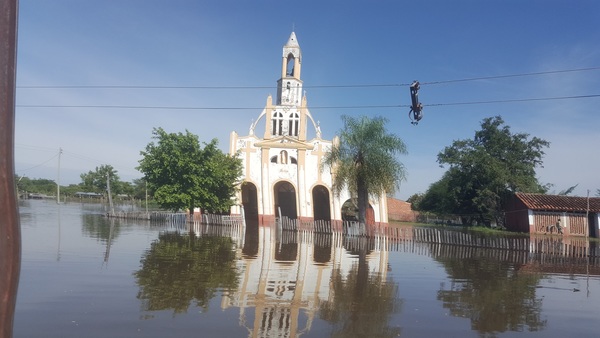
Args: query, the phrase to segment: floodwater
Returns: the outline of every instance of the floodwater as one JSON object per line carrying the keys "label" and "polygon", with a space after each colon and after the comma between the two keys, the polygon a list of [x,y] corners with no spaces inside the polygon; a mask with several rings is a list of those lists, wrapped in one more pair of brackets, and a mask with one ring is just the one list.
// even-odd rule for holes
{"label": "floodwater", "polygon": [[370,238],[283,231],[268,227],[236,227],[196,225],[191,230],[181,226],[153,224],[143,221],[105,219],[106,208],[102,205],[29,200],[20,202],[23,254],[13,337],[301,337],[566,337],[598,337],[600,330],[600,265],[599,259],[572,258],[567,254],[540,254],[522,250],[491,249],[407,240],[400,241],[384,237]]}

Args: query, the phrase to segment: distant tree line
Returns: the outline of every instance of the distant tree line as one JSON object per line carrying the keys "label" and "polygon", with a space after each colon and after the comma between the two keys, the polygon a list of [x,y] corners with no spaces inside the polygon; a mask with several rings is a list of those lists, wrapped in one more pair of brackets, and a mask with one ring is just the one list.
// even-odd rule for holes
{"label": "distant tree line", "polygon": [[[121,181],[116,170],[111,165],[102,165],[94,170],[80,175],[82,181],[77,184],[72,184],[60,187],[60,193],[62,197],[77,197],[77,193],[94,193],[107,198],[107,188],[106,173],[110,171],[111,175],[110,181],[111,192],[114,196],[121,195],[133,199],[145,199],[146,195],[146,183],[141,179],[135,179],[131,182]],[[57,190],[57,184],[54,180],[39,178],[32,178],[16,175],[15,180],[19,195],[30,194],[39,194],[49,196],[56,196]]]}
{"label": "distant tree line", "polygon": [[[142,157],[137,168],[144,176],[131,182],[122,181],[116,169],[110,165],[102,165],[80,175],[81,183],[61,187],[61,197],[77,197],[77,193],[96,194],[106,197],[110,186],[110,191],[113,196],[121,195],[140,200],[147,196],[162,208],[177,211],[199,208],[212,213],[226,213],[235,202],[234,198],[237,191],[238,180],[241,175],[242,163],[238,157],[223,153],[217,146],[219,142],[215,139],[208,143],[200,144],[197,136],[187,131],[183,133],[167,133],[161,128],[155,128],[152,133],[154,141],[150,142],[141,153]],[[56,181],[45,179],[33,179],[17,176],[15,180],[20,194],[33,193],[55,196],[57,189]]]}

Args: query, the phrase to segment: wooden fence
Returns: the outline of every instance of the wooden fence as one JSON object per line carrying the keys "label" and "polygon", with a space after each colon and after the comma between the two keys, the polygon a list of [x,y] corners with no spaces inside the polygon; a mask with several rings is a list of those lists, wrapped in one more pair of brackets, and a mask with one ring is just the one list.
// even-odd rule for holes
{"label": "wooden fence", "polygon": [[[600,245],[582,238],[567,238],[560,236],[551,236],[541,235],[519,236],[485,235],[456,228],[414,227],[365,226],[355,222],[345,222],[337,224],[322,221],[314,222],[301,222],[297,220],[292,220],[284,218],[276,220],[276,226],[284,235],[286,241],[294,240],[305,237],[301,235],[306,233],[313,237],[320,235],[332,235],[340,237],[345,245],[356,249],[381,250],[395,250],[405,245],[419,243],[461,247],[483,248],[503,251],[509,253],[537,254],[554,256],[559,255],[567,257],[588,257],[600,260]],[[296,232],[300,233],[300,237],[292,234]]]}
{"label": "wooden fence", "polygon": [[133,211],[118,211],[113,214],[107,213],[106,217],[116,218],[138,220],[148,220],[154,223],[181,224],[198,222],[205,224],[230,225],[246,225],[243,216],[237,215],[232,216],[230,215],[204,214],[196,213],[192,216],[184,212],[178,212],[156,211],[151,212]]}
{"label": "wooden fence", "polygon": [[[301,221],[284,217],[276,219],[275,226],[286,243],[304,239],[308,240],[323,235],[338,241],[346,246],[358,249],[377,250],[397,250],[408,245],[432,244],[447,246],[483,248],[498,250],[512,253],[517,252],[550,256],[556,256],[590,258],[600,261],[600,245],[583,238],[539,235],[523,236],[496,236],[484,235],[451,227],[446,228],[428,227],[396,227],[371,225],[367,226],[354,222]],[[243,216],[202,214],[201,218],[190,219],[188,213],[156,212],[119,212],[110,217],[143,220],[148,220],[152,223],[166,225],[180,229],[188,229],[192,223],[198,233],[204,233],[208,227],[198,228],[199,224],[224,227],[220,228],[210,228],[211,233],[218,235],[230,235],[239,239],[246,225]]]}

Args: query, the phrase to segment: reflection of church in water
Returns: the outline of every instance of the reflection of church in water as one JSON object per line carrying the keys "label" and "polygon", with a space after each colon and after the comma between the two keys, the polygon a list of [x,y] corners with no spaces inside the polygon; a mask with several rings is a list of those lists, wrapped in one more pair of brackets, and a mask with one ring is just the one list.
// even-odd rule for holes
{"label": "reflection of church in water", "polygon": [[[320,127],[314,120],[307,106],[307,98],[302,89],[301,71],[302,59],[301,50],[293,31],[283,49],[281,77],[278,81],[277,95],[274,103],[272,96],[268,96],[266,105],[255,122],[251,124],[248,136],[239,136],[234,130],[230,137],[230,153],[233,155],[239,152],[243,165],[242,183],[238,199],[242,204],[232,207],[231,214],[239,214],[243,212],[250,223],[270,224],[279,216],[306,221],[316,220],[337,221],[349,218],[342,215],[342,209],[354,211],[348,191],[344,191],[338,196],[332,193],[332,172],[328,169],[321,171],[320,166],[324,155],[338,139],[331,141],[322,139]],[[379,200],[371,200],[367,215],[367,223],[388,223],[387,200],[381,197]],[[258,137],[255,132],[259,122],[264,117],[265,127],[263,138]],[[311,140],[307,138],[309,124],[314,130],[314,136]]]}
{"label": "reflection of church in water", "polygon": [[[333,302],[336,296],[331,284],[334,279],[334,274],[338,273],[345,278],[356,272],[359,263],[357,257],[349,253],[348,249],[365,248],[367,239],[363,237],[348,238],[339,233],[322,234],[300,231],[282,231],[276,227],[260,227],[254,231],[246,231],[246,237],[237,243],[244,248],[238,251],[237,267],[239,274],[239,282],[237,290],[224,294],[221,304],[222,309],[234,307],[239,308],[239,324],[247,329],[250,337],[298,337],[311,330],[314,319],[319,318],[320,305],[324,302]],[[388,251],[375,245],[369,249],[366,258],[369,276],[377,275],[383,280],[387,280]]]}

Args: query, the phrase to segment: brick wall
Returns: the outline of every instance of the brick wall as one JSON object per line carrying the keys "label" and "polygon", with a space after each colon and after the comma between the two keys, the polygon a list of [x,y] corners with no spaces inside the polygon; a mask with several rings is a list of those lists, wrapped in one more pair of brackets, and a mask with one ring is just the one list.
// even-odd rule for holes
{"label": "brick wall", "polygon": [[415,222],[416,222],[416,217],[417,213],[411,209],[411,203],[400,200],[393,198],[389,197],[387,198],[388,212],[388,217],[390,221]]}

